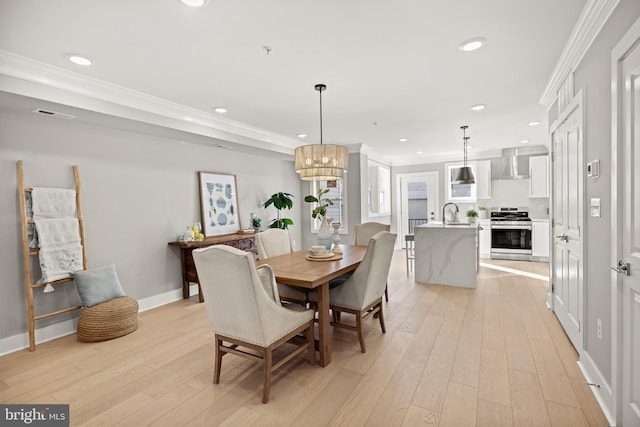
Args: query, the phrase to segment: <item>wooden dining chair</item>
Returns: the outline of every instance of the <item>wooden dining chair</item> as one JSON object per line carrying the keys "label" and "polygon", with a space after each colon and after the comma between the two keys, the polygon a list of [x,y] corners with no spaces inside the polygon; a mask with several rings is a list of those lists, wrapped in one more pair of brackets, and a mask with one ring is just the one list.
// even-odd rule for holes
{"label": "wooden dining chair", "polygon": [[[264,259],[293,252],[295,248],[290,236],[288,230],[273,228],[255,234],[255,241],[259,259]],[[308,302],[307,293],[297,288],[278,283],[279,293],[281,300],[306,306]]]}
{"label": "wooden dining chair", "polygon": [[[330,308],[334,314],[333,326],[349,329],[357,332],[362,353],[367,352],[362,329],[362,321],[368,317],[377,314],[382,332],[386,332],[383,313],[382,298],[386,285],[396,238],[396,234],[382,231],[370,238],[364,258],[352,275],[339,286],[329,290],[329,302]],[[355,314],[355,325],[341,322],[343,317],[338,315],[342,313]],[[317,294],[309,293],[311,301],[317,300]]]}
{"label": "wooden dining chair", "polygon": [[[223,355],[231,354],[252,360],[261,360],[263,365],[263,389],[262,402],[267,403],[269,399],[272,372],[301,353],[307,351],[310,363],[315,364],[314,311],[305,309],[293,310],[283,307],[280,302],[278,290],[273,272],[267,264],[257,270],[252,254],[224,245],[214,245],[193,251],[193,258],[204,295],[207,312],[211,328],[214,334],[215,346],[214,385],[219,383]],[[274,364],[273,357],[273,350],[286,343],[292,343],[297,347]],[[303,332],[306,339],[298,337]]]}

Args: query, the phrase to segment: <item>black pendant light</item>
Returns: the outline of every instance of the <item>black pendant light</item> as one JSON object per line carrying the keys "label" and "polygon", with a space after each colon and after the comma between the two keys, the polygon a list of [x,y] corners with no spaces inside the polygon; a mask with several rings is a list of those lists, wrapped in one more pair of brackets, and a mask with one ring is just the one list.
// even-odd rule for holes
{"label": "black pendant light", "polygon": [[471,167],[467,165],[467,148],[469,137],[466,137],[466,129],[469,127],[465,125],[460,127],[463,131],[464,162],[464,166],[458,169],[458,171],[451,184],[473,184],[476,182]]}

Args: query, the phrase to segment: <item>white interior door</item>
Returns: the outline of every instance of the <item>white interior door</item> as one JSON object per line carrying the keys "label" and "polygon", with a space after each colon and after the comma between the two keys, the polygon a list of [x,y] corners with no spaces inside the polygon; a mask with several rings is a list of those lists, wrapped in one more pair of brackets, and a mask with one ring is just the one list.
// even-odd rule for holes
{"label": "white interior door", "polygon": [[574,99],[554,126],[552,134],[552,166],[553,180],[552,227],[554,239],[552,246],[552,301],[554,311],[565,331],[578,352],[583,348],[582,320],[583,314],[583,287],[582,202],[582,95],[580,92]]}
{"label": "white interior door", "polygon": [[613,180],[614,193],[620,196],[616,209],[611,211],[616,230],[613,254],[614,274],[613,317],[618,320],[616,336],[621,338],[615,347],[619,355],[615,360],[621,363],[617,378],[616,394],[620,395],[618,419],[622,418],[621,426],[640,426],[640,129],[640,30],[639,19],[623,39],[614,52],[614,75],[620,78],[616,85],[617,93],[614,99],[614,115],[618,117],[618,127],[614,131],[614,153],[620,153],[615,159],[621,174]]}
{"label": "white interior door", "polygon": [[436,215],[440,205],[439,196],[439,183],[438,172],[427,172],[416,174],[407,174],[399,175],[400,187],[400,205],[399,226],[397,227],[401,233],[401,243],[404,247],[404,236],[411,233],[413,225],[418,224],[423,220],[429,219],[432,211]]}

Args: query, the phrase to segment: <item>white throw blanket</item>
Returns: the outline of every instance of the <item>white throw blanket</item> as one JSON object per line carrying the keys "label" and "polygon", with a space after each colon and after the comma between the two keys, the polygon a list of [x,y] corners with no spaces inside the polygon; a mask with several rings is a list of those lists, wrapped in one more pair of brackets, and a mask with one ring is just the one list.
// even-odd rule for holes
{"label": "white throw blanket", "polygon": [[33,188],[31,192],[33,219],[52,218],[73,218],[77,217],[76,200],[76,191],[71,189],[43,188]]}
{"label": "white throw blanket", "polygon": [[83,269],[83,256],[76,209],[75,190],[46,188],[34,188],[32,192],[32,201],[33,217],[37,234],[39,250],[39,259],[42,276],[39,282],[44,283],[69,277],[75,272]]}

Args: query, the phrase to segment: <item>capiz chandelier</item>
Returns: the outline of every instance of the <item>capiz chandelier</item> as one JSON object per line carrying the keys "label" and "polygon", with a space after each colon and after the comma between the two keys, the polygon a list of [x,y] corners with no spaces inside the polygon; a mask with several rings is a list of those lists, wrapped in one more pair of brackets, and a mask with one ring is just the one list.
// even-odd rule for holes
{"label": "capiz chandelier", "polygon": [[295,149],[295,169],[302,180],[326,181],[330,181],[342,178],[348,162],[348,151],[346,147],[332,144],[323,144],[322,109],[322,92],[327,89],[325,84],[316,84],[314,89],[320,92],[320,144],[314,144],[302,146]]}

